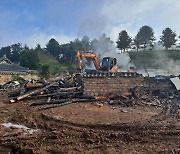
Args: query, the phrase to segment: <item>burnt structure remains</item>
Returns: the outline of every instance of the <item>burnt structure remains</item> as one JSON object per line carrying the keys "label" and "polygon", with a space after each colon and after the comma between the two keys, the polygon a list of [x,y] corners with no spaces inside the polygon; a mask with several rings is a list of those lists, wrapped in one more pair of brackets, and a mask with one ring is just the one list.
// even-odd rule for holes
{"label": "burnt structure remains", "polygon": [[6,57],[6,55],[5,55],[1,58],[0,59],[0,74],[27,74],[29,70],[28,68],[23,67],[16,64],[15,64]]}
{"label": "burnt structure remains", "polygon": [[177,85],[175,85],[180,83],[173,83],[171,80],[172,78],[176,78],[178,79],[176,80],[180,82],[180,80],[179,76],[162,76],[148,77],[144,77],[137,73],[132,74],[134,75],[129,75],[130,73],[121,72],[119,75],[108,77],[109,76],[101,77],[96,77],[95,75],[92,77],[87,76],[83,77],[84,91],[85,95],[98,96],[104,96],[121,94],[124,95],[132,95],[132,91],[133,92],[136,98],[148,98],[152,97],[165,98],[171,97],[172,95],[177,94],[179,93],[179,89],[177,89]]}

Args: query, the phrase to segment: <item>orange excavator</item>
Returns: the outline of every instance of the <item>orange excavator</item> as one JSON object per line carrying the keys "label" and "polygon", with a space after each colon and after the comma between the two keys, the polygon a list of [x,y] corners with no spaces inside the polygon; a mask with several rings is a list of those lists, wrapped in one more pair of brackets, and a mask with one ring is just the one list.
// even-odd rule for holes
{"label": "orange excavator", "polygon": [[78,63],[78,69],[81,73],[83,69],[83,65],[82,58],[85,58],[92,59],[93,62],[95,66],[96,70],[85,70],[85,73],[88,75],[95,75],[99,76],[104,75],[111,75],[117,72],[117,68],[118,68],[116,64],[117,64],[117,62],[116,58],[108,57],[104,57],[102,60],[102,64],[100,64],[99,60],[95,53],[93,52],[80,52],[79,49],[76,53],[76,55]]}

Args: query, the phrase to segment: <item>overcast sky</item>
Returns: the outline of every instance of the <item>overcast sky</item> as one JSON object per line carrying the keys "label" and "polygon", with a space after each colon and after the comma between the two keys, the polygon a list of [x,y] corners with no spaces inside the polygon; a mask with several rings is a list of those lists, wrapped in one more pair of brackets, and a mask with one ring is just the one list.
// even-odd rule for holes
{"label": "overcast sky", "polygon": [[51,37],[55,38],[60,44],[68,42],[77,38],[81,38],[84,34],[91,38],[96,37],[105,32],[113,41],[117,41],[118,33],[123,30],[127,30],[130,36],[134,37],[137,33],[140,27],[147,25],[153,28],[153,29],[158,40],[164,28],[169,27],[179,35],[180,35],[180,0],[0,0],[0,47],[11,45],[18,42],[33,47],[39,42],[43,47],[48,42]]}

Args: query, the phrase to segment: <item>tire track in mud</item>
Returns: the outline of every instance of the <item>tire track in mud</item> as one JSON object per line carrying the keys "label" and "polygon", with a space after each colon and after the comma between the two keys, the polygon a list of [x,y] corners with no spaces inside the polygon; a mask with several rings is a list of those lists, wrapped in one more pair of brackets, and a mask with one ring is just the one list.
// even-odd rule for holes
{"label": "tire track in mud", "polygon": [[[180,128],[177,126],[165,126],[162,124],[157,124],[154,120],[143,123],[139,122],[129,123],[119,123],[112,125],[95,125],[74,123],[57,119],[41,112],[33,112],[30,110],[26,110],[22,107],[21,109],[14,109],[11,114],[11,117],[8,118],[9,122],[20,123],[24,122],[24,125],[33,128],[41,130],[30,135],[25,135],[23,131],[20,131],[16,129],[7,129],[5,128],[1,129],[1,133],[0,146],[7,147],[11,148],[12,153],[89,153],[110,153],[122,153],[122,149],[126,154],[128,150],[135,153],[138,151],[142,153],[163,153],[163,151],[169,152],[178,149],[180,144]],[[4,134],[5,132],[8,132],[5,137]]]}
{"label": "tire track in mud", "polygon": [[[53,144],[59,144],[56,139],[63,138],[62,143],[65,138],[67,142],[61,145],[74,149],[72,148],[92,147],[90,148],[100,147],[103,145],[116,147],[119,149],[125,148],[127,144],[156,144],[160,142],[165,146],[164,144],[172,145],[172,142],[178,146],[180,139],[179,135],[180,131],[180,127],[175,127],[165,126],[147,123],[148,124],[135,123],[131,123],[112,125],[85,125],[64,121],[47,116],[43,114],[41,117],[46,122],[44,123],[49,123],[49,127],[45,126],[46,134],[43,134],[44,137],[52,143],[52,137],[46,137],[52,135],[52,130],[53,132],[54,140]],[[70,142],[77,142],[78,144],[72,146]],[[170,152],[172,148],[168,149],[165,150]],[[158,154],[161,150],[159,148]],[[174,151],[177,147],[174,147]]]}
{"label": "tire track in mud", "polygon": [[[90,125],[74,123],[53,118],[42,114],[42,119],[43,119],[50,122],[50,126],[49,131],[54,130],[58,131],[59,129],[57,128],[61,128],[66,130],[70,130],[72,134],[80,134],[75,137],[80,138],[85,142],[89,143],[112,144],[110,145],[121,143],[148,143],[161,142],[164,140],[168,140],[168,142],[172,142],[177,143],[178,139],[180,142],[180,128],[178,127],[172,127],[152,124],[148,122],[147,124],[135,123],[127,123],[112,125]],[[47,131],[47,126],[46,129]]]}
{"label": "tire track in mud", "polygon": [[54,125],[55,129],[56,127],[57,129],[58,125],[69,127],[71,127],[89,129],[106,131],[121,132],[127,132],[132,133],[130,132],[135,132],[138,134],[140,134],[144,132],[159,132],[159,135],[165,135],[176,136],[180,136],[180,127],[171,125],[165,126],[155,123],[153,125],[153,122],[149,121],[146,123],[137,122],[131,123],[119,123],[111,125],[95,124],[85,124],[75,123],[58,119],[55,118],[45,114],[41,114],[41,119],[54,123],[50,126]]}

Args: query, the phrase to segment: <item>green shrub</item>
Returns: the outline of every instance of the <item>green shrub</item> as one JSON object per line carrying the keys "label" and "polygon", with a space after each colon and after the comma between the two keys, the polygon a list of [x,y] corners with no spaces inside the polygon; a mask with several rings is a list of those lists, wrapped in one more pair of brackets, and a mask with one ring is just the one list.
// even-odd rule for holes
{"label": "green shrub", "polygon": [[19,74],[13,74],[12,76],[12,80],[15,81],[21,81],[22,79]]}

